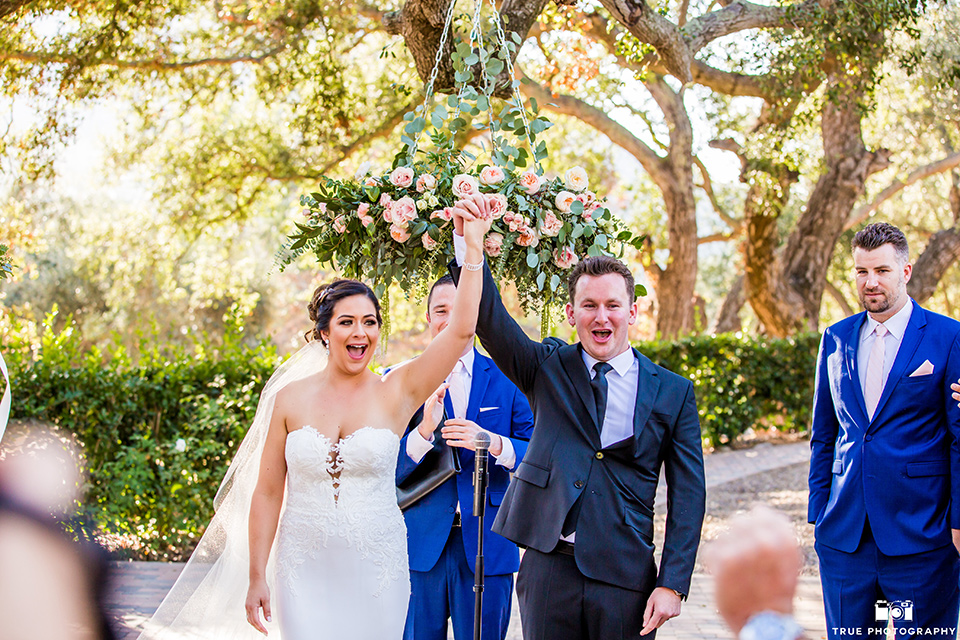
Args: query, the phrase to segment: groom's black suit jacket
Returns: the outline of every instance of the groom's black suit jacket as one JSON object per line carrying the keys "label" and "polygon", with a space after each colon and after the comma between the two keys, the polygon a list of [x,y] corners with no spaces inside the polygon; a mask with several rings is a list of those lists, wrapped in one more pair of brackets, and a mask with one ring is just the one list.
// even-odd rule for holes
{"label": "groom's black suit jacket", "polygon": [[[602,449],[590,377],[581,355],[581,346],[550,338],[542,343],[530,340],[504,307],[489,270],[485,265],[477,333],[481,343],[505,375],[528,397],[535,419],[532,439],[504,498],[492,530],[519,544],[546,553],[556,548],[566,516],[579,496],[583,496],[576,528],[575,560],[582,575],[624,588],[649,593],[657,585],[688,593],[705,510],[705,484],[699,423],[692,382],[656,365],[634,349],[640,368],[633,437]],[[659,574],[654,560],[653,509],[661,465],[668,485],[666,533]],[[451,273],[458,280],[460,269],[451,262]]]}

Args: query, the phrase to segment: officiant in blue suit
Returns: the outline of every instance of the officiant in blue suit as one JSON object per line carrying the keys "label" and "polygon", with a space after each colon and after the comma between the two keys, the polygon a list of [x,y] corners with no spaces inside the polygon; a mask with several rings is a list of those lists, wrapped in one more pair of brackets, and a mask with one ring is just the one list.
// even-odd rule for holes
{"label": "officiant in blue suit", "polygon": [[884,222],[866,226],[852,241],[859,299],[866,311],[843,320],[824,331],[819,354],[811,440],[809,521],[814,524],[829,637],[881,637],[891,619],[899,636],[956,637],[958,617],[960,558],[956,547],[960,533],[960,409],[950,396],[949,384],[960,377],[960,322],[923,309],[907,295],[906,286],[912,272],[906,238],[898,228]]}
{"label": "officiant in blue suit", "polygon": [[[485,584],[481,629],[482,640],[504,640],[510,619],[514,572],[520,567],[518,546],[490,530],[510,480],[510,474],[523,459],[533,427],[533,418],[527,400],[491,361],[472,348],[465,352],[448,379],[444,400],[447,421],[439,426],[419,411],[401,442],[397,471],[398,485],[410,476],[431,449],[445,444],[457,448],[463,470],[405,510],[411,577],[411,597],[404,634],[404,640],[447,640],[447,619],[451,619],[456,640],[470,640],[473,636],[475,596],[473,589],[478,540],[478,520],[472,514],[473,499],[474,441],[478,430],[488,431],[491,437],[488,498],[485,516],[484,558]],[[456,289],[451,276],[445,276],[434,284],[428,297],[427,321],[433,338],[445,327]]]}

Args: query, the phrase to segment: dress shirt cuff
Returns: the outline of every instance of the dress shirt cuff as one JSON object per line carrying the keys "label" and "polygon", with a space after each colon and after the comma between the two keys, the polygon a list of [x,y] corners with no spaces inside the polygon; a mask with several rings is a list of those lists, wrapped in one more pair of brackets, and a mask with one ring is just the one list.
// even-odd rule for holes
{"label": "dress shirt cuff", "polygon": [[516,462],[516,453],[512,441],[508,438],[500,436],[502,450],[499,455],[494,455],[497,464],[502,466],[509,470],[512,470]]}
{"label": "dress shirt cuff", "polygon": [[465,238],[455,232],[453,234],[453,242],[455,253],[455,259],[458,266],[462,266],[465,260],[466,246]]}
{"label": "dress shirt cuff", "polygon": [[421,435],[418,428],[414,428],[407,437],[406,446],[406,453],[415,463],[419,464],[426,455],[433,447],[433,437],[429,442]]}

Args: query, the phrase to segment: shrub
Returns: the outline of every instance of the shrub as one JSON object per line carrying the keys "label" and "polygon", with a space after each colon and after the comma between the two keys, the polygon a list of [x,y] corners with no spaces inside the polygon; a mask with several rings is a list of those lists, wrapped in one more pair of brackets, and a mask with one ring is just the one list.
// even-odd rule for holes
{"label": "shrub", "polygon": [[695,386],[703,439],[706,446],[715,446],[732,442],[748,429],[773,428],[784,431],[804,431],[809,427],[819,335],[809,334],[787,339],[745,338],[730,333],[713,337],[695,337],[673,342],[648,342],[637,344],[638,349],[656,363],[691,380]]}

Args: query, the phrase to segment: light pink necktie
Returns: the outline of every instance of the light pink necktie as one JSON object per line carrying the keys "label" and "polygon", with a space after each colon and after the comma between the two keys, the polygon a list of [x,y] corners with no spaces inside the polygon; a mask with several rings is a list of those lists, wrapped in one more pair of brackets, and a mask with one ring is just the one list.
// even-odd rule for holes
{"label": "light pink necktie", "polygon": [[465,365],[459,359],[449,379],[449,388],[451,403],[456,418],[464,418],[466,414],[466,406],[467,402],[463,377],[465,374]]}
{"label": "light pink necktie", "polygon": [[884,337],[888,331],[883,324],[878,324],[875,329],[875,337],[868,361],[864,388],[864,396],[868,417],[872,420],[881,396],[884,384],[884,378],[883,374],[885,353]]}

